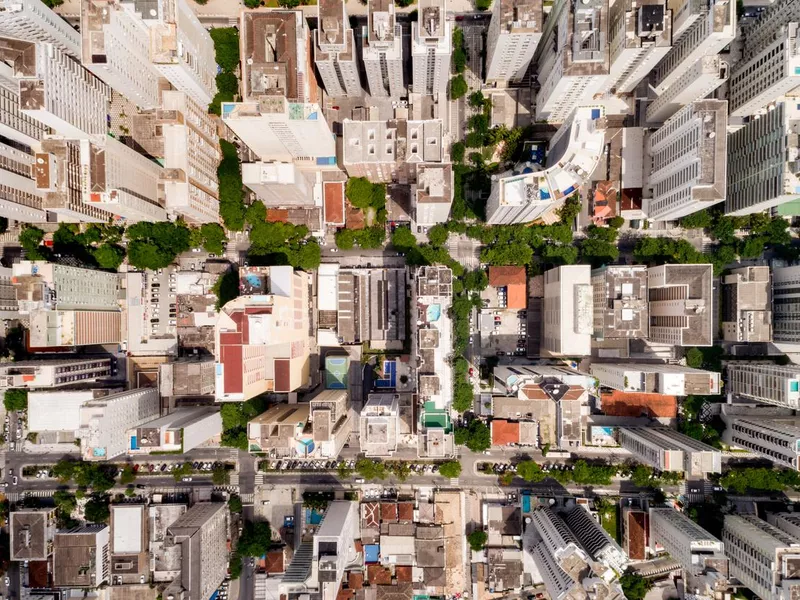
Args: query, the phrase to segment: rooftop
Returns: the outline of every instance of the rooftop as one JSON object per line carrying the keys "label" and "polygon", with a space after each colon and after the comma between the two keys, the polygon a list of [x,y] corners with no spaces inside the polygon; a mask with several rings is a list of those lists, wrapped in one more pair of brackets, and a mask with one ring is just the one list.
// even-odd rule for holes
{"label": "rooftop", "polygon": [[594,300],[594,335],[600,339],[613,338],[622,338],[633,339],[646,338],[648,334],[648,312],[647,293],[648,275],[646,266],[608,266],[592,271],[592,281]]}
{"label": "rooftop", "polygon": [[489,266],[489,285],[496,288],[506,288],[506,308],[511,309],[525,309],[527,305],[527,295],[526,291],[527,281],[527,273],[525,267],[521,266]]}
{"label": "rooftop", "polygon": [[517,422],[512,422],[500,419],[495,419],[491,421],[491,427],[492,445],[499,446],[518,444],[520,440],[520,424]]}
{"label": "rooftop", "polygon": [[607,415],[621,417],[638,417],[644,415],[653,418],[677,418],[677,397],[660,394],[623,392],[618,390],[613,390],[609,392],[601,392],[601,403],[602,411]]}
{"label": "rooftop", "polygon": [[520,31],[541,32],[544,20],[542,0],[497,0],[499,4],[499,17],[502,29],[515,32]]}
{"label": "rooftop", "polygon": [[297,101],[300,96],[297,83],[299,70],[306,65],[299,65],[298,45],[304,42],[303,20],[302,11],[291,11],[271,10],[269,11],[244,11],[242,17],[242,43],[243,51],[242,62],[244,93],[246,99],[256,98],[262,95],[282,96],[291,101]]}

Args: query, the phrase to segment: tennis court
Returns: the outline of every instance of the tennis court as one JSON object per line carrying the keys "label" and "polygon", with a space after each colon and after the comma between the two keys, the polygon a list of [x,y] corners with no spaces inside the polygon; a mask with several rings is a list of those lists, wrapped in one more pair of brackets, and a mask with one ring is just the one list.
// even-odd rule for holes
{"label": "tennis court", "polygon": [[380,389],[392,389],[396,388],[396,381],[397,377],[396,374],[397,368],[396,361],[392,360],[385,360],[383,367],[383,373],[381,377],[375,380],[374,387]]}
{"label": "tennis court", "polygon": [[326,389],[347,389],[348,357],[330,357],[325,358],[326,382]]}

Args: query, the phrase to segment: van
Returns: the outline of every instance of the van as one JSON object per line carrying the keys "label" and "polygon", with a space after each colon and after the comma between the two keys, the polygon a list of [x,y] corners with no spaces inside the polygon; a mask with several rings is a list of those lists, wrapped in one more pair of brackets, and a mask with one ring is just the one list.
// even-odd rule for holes
{"label": "van", "polygon": [[360,484],[366,483],[364,482],[366,481],[362,478],[360,478],[355,480],[355,483]]}

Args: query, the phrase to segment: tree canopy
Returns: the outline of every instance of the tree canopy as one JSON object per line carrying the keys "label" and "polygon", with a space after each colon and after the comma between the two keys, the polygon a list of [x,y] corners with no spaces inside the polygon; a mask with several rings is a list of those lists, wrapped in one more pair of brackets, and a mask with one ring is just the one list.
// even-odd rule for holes
{"label": "tree canopy", "polygon": [[462,468],[460,462],[456,461],[448,461],[441,464],[439,468],[439,474],[444,477],[451,478],[457,478],[461,474]]}
{"label": "tree canopy", "polygon": [[7,411],[17,411],[26,410],[28,405],[28,390],[23,388],[13,388],[5,391],[4,396],[4,406]]}
{"label": "tree canopy", "polygon": [[459,445],[463,445],[473,452],[483,452],[491,447],[491,436],[489,428],[485,423],[479,420],[475,419],[466,427],[457,428],[454,433],[455,443]]}
{"label": "tree canopy", "polygon": [[488,541],[488,534],[481,529],[477,529],[468,535],[467,538],[468,543],[472,551],[478,552],[484,549]]}

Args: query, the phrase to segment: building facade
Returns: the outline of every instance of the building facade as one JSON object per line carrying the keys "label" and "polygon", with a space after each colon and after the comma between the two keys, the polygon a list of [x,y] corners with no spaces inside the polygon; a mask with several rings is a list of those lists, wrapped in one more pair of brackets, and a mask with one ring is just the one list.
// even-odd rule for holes
{"label": "building facade", "polygon": [[543,9],[541,0],[503,0],[494,3],[486,41],[486,83],[502,86],[521,82],[526,76],[541,37],[544,21]]}
{"label": "building facade", "polygon": [[727,392],[748,400],[796,409],[800,406],[800,369],[795,365],[780,366],[772,363],[764,364],[735,361],[727,365]]}
{"label": "building facade", "polygon": [[705,476],[710,473],[721,473],[721,452],[707,445],[667,427],[619,427],[619,444],[631,452],[636,458],[662,471],[673,471],[682,472],[689,476]]}
{"label": "building facade", "polygon": [[793,347],[800,343],[800,267],[794,266],[772,269],[773,318],[773,339],[776,344],[788,347]]}
{"label": "building facade", "polygon": [[16,0],[3,0],[0,4],[0,36],[7,36],[23,40],[44,42],[52,44],[62,52],[77,60],[81,59],[81,35],[68,22],[39,0],[32,0],[25,2],[20,2]]}
{"label": "building facade", "polygon": [[592,308],[591,266],[587,265],[567,265],[546,271],[544,275],[543,335],[541,345],[542,353],[551,356],[587,356],[591,354]]}
{"label": "building facade", "polygon": [[402,27],[396,20],[396,8],[393,0],[368,0],[367,35],[362,37],[362,56],[370,95],[376,97],[384,97],[399,98],[405,95],[403,56],[403,40]]}
{"label": "building facade", "polygon": [[425,0],[420,3],[418,11],[419,18],[411,24],[412,90],[415,94],[444,96],[448,85],[452,50],[452,24],[446,17],[446,0]]}
{"label": "building facade", "polygon": [[[0,141],[0,199],[0,216],[7,219],[27,223],[37,223],[46,222],[47,214],[43,207],[43,199],[41,191],[37,189],[36,183],[33,178],[35,157],[28,147],[19,144],[15,144]],[[5,99],[2,94],[5,90],[0,88],[0,106],[4,103]],[[0,133],[4,133],[1,126]]]}
{"label": "building facade", "polygon": [[329,97],[360,96],[362,91],[358,69],[354,35],[349,23],[344,0],[322,0],[318,5],[318,28],[314,30],[315,51],[314,56],[315,64],[322,80],[324,88]]}
{"label": "building facade", "polygon": [[681,74],[679,78],[658,97],[648,104],[646,112],[647,122],[655,124],[664,122],[684,106],[708,96],[728,80],[729,72],[729,64],[718,55],[711,55],[700,58]]}
{"label": "building facade", "polygon": [[746,415],[742,416],[732,415],[723,415],[726,426],[723,436],[724,441],[729,445],[749,450],[775,463],[795,470],[800,466],[798,449],[800,442],[800,424],[796,418],[782,418],[770,416]]}
{"label": "building facade", "polygon": [[74,384],[78,382],[89,382],[112,376],[111,359],[99,357],[94,359],[74,358],[19,361],[0,366],[0,388],[25,388],[32,389],[57,387]]}
{"label": "building facade", "polygon": [[721,287],[722,301],[722,318],[723,340],[733,342],[770,342],[772,338],[772,289],[769,266],[752,266],[733,270],[723,278]]}
{"label": "building facade", "polygon": [[672,508],[650,507],[649,515],[651,547],[661,548],[667,551],[671,557],[677,560],[685,570],[694,575],[698,575],[709,568],[720,572],[723,576],[727,575],[727,560],[724,553],[726,547],[723,543],[681,512]]}
{"label": "building facade", "polygon": [[713,268],[711,264],[683,265],[669,264],[648,268],[648,288],[650,319],[650,339],[655,343],[685,346],[710,346],[713,342],[712,326],[713,314]]}
{"label": "building facade", "polygon": [[719,373],[679,365],[663,364],[603,363],[593,362],[590,366],[590,373],[597,378],[602,386],[625,392],[652,393],[676,396],[699,395],[716,395],[720,393],[721,385],[721,377]]}

